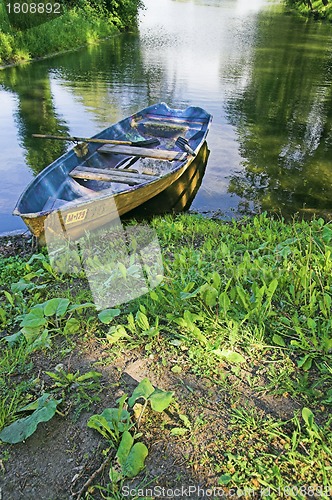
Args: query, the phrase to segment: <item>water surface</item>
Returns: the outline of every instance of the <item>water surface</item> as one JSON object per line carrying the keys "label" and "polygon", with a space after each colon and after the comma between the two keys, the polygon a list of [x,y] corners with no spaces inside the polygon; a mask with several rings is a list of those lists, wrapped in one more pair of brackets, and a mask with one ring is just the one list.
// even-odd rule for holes
{"label": "water surface", "polygon": [[283,11],[280,6],[259,0],[250,2],[243,0],[145,0],[146,9],[141,13],[138,33],[121,35],[99,44],[41,61],[5,69],[0,72],[0,233],[23,228],[23,223],[11,214],[18,197],[28,182],[48,164],[66,150],[66,143],[36,140],[30,136],[34,133],[91,136],[110,124],[148,105],[162,101],[173,107],[201,106],[214,116],[208,139],[210,154],[202,183],[191,206],[193,210],[210,213],[216,211],[224,218],[262,210],[280,211],[286,215],[316,213],[329,217],[332,212],[332,29],[330,25],[300,19]]}

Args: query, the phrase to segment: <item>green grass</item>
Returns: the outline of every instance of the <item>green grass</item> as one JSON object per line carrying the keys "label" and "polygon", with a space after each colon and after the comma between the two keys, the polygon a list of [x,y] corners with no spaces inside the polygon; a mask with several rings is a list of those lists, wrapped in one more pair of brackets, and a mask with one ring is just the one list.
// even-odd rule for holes
{"label": "green grass", "polygon": [[134,0],[123,8],[120,15],[114,15],[108,12],[100,5],[92,8],[88,1],[81,0],[78,7],[65,10],[64,14],[41,24],[28,29],[16,29],[11,26],[6,16],[4,4],[0,3],[0,19],[2,19],[0,38],[0,64],[16,63],[54,54],[96,42],[130,27],[134,27],[135,18],[133,11],[137,14],[140,3]]}
{"label": "green grass", "polygon": [[[332,226],[322,220],[285,222],[262,215],[250,219],[227,222],[209,220],[202,217],[185,215],[155,218],[150,224],[157,234],[162,251],[165,277],[159,286],[137,299],[121,306],[106,319],[88,306],[79,309],[78,304],[92,300],[82,274],[70,277],[54,274],[42,255],[27,264],[20,259],[0,260],[0,286],[4,289],[0,304],[0,317],[4,331],[0,360],[3,400],[7,402],[0,410],[0,421],[5,425],[15,420],[18,407],[40,394],[33,387],[36,376],[30,363],[33,358],[51,350],[55,359],[74,348],[75,340],[101,346],[108,364],[131,351],[136,357],[150,361],[155,376],[172,375],[178,377],[179,385],[175,395],[176,401],[167,417],[149,418],[144,426],[150,440],[171,439],[175,447],[189,442],[195,452],[186,454],[186,466],[193,471],[199,470],[207,485],[213,482],[228,491],[233,488],[248,488],[255,492],[268,491],[271,498],[280,498],[283,491],[291,486],[290,498],[305,498],[305,492],[323,488],[321,498],[328,498],[326,491],[331,486],[332,460],[331,406],[332,402],[332,327]],[[181,396],[188,377],[193,377],[205,387],[206,393],[199,397],[191,389],[188,397]],[[66,298],[57,313],[51,313],[51,297]],[[21,328],[36,320],[36,310],[40,323],[32,336]],[[15,386],[10,382],[13,370],[21,373],[21,385]],[[218,401],[212,405],[214,417],[204,416],[207,402]],[[123,274],[124,281],[134,279]],[[19,284],[12,284],[20,274]],[[73,397],[63,393],[64,399]],[[9,366],[9,357],[15,361]],[[104,365],[102,360],[94,366]]]}

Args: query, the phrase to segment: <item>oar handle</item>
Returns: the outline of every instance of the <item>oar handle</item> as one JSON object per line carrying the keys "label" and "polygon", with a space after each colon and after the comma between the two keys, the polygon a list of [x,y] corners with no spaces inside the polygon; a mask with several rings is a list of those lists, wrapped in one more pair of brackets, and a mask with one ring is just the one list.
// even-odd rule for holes
{"label": "oar handle", "polygon": [[108,140],[104,139],[90,138],[71,136],[68,137],[64,136],[49,135],[37,134],[32,134],[33,137],[38,138],[48,139],[59,140],[74,142],[90,142],[94,143],[111,144],[121,144],[130,145],[133,143],[130,141]]}
{"label": "oar handle", "polygon": [[161,142],[157,138],[153,138],[144,140],[135,141],[113,140],[79,137],[74,136],[70,137],[53,135],[32,134],[33,137],[38,138],[48,139],[59,140],[74,142],[81,142],[107,144],[111,144],[141,146],[146,146],[155,144],[159,144]]}

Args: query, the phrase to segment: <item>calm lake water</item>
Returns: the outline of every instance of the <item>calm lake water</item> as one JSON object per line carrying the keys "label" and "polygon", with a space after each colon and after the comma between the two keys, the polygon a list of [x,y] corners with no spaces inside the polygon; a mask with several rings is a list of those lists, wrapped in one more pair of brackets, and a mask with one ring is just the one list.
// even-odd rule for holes
{"label": "calm lake water", "polygon": [[193,210],[206,213],[217,212],[223,218],[264,210],[281,212],[287,216],[297,213],[311,215],[315,213],[332,217],[332,26],[302,19],[286,12],[277,4],[255,0],[145,0],[146,9],[141,14],[138,34],[121,35],[99,44],[45,60],[0,71],[0,233],[25,228],[20,219],[11,215],[17,198],[30,180],[49,163],[66,150],[66,143],[36,140],[30,136],[34,133],[64,134],[91,136],[112,123],[150,104],[163,101],[172,107],[201,106],[214,116],[208,139],[209,157],[202,183],[191,206]]}

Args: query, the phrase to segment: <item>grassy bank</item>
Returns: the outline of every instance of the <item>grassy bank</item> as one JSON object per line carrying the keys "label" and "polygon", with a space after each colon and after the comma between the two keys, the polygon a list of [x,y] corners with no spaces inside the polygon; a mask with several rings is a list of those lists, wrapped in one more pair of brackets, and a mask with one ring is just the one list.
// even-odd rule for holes
{"label": "grassy bank", "polygon": [[286,5],[294,9],[294,8],[303,16],[311,17],[312,15],[316,19],[320,19],[327,20],[332,22],[332,3],[325,0],[313,0],[310,2],[302,0],[285,0]]}
{"label": "grassy bank", "polygon": [[[165,276],[160,285],[142,297],[117,308],[97,313],[91,303],[92,298],[83,274],[78,267],[71,278],[54,273],[43,253],[29,257],[12,256],[0,259],[0,323],[3,329],[0,354],[0,428],[5,429],[18,420],[45,411],[53,425],[42,423],[23,444],[1,444],[3,498],[19,498],[9,494],[21,480],[25,464],[34,459],[34,475],[25,475],[26,499],[31,492],[42,498],[43,485],[47,482],[49,497],[63,499],[71,484],[75,498],[139,498],[152,496],[154,486],[168,488],[167,499],[179,487],[217,488],[214,498],[220,498],[222,493],[238,498],[286,498],[330,497],[332,484],[331,382],[332,318],[332,227],[322,221],[286,223],[263,216],[227,223],[186,215],[153,219],[151,226],[157,232],[162,251]],[[132,286],[133,274],[122,270],[123,287]],[[53,469],[44,470],[45,454],[56,461]],[[13,442],[24,440],[18,429],[12,429]],[[135,455],[137,469],[132,467],[131,459]],[[0,437],[7,441],[8,433],[2,431]],[[190,498],[199,498],[196,488]],[[135,438],[136,448],[128,434]]]}
{"label": "grassy bank", "polygon": [[0,35],[0,65],[25,61],[80,47],[86,44],[93,43],[104,38],[134,27],[138,10],[142,5],[140,0],[122,1],[114,12],[108,10],[102,6],[102,2],[96,3],[94,8],[87,0],[81,0],[78,7],[65,8],[64,14],[42,24],[26,29],[19,29],[12,26],[6,14],[5,5],[0,3],[1,30]]}

